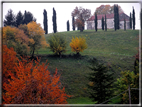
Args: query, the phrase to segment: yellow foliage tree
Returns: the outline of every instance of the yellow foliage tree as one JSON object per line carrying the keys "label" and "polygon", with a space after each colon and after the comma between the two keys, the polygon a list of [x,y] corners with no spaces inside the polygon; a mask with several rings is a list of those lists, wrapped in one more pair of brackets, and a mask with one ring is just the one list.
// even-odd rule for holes
{"label": "yellow foliage tree", "polygon": [[45,32],[42,28],[41,25],[36,23],[36,22],[33,21],[27,24],[29,36],[30,40],[29,39],[30,43],[30,46],[32,54],[32,57],[34,57],[34,54],[35,50],[40,48],[41,47],[46,47],[50,46],[47,44],[44,36]]}
{"label": "yellow foliage tree", "polygon": [[78,56],[79,54],[79,52],[83,52],[83,50],[87,48],[86,39],[82,37],[77,38],[79,37],[74,37],[76,38],[72,38],[70,45],[70,46],[72,50],[72,51],[77,53]]}

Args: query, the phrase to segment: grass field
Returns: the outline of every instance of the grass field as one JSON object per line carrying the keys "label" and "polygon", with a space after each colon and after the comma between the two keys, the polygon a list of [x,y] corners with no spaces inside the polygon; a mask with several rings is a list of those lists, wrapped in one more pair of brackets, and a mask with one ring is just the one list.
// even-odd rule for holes
{"label": "grass field", "polygon": [[[121,70],[128,70],[133,71],[134,58],[133,56],[138,52],[137,49],[139,45],[138,40],[139,32],[138,30],[132,31],[134,30],[125,30],[127,31],[122,30],[114,31],[113,29],[109,29],[107,32],[100,30],[99,29],[97,33],[93,30],[85,30],[82,32],[78,31],[60,32],[56,34],[64,35],[66,37],[67,43],[67,52],[63,54],[63,57],[61,58],[58,57],[53,55],[53,51],[52,53],[49,49],[39,49],[36,55],[41,55],[41,61],[44,62],[48,59],[49,66],[48,68],[53,74],[56,68],[58,69],[58,73],[61,74],[61,82],[62,84],[65,88],[66,93],[74,96],[74,97],[67,100],[69,104],[82,104],[86,103],[87,104],[91,104],[96,103],[91,101],[92,100],[87,97],[89,96],[88,92],[87,83],[88,85],[89,81],[87,78],[88,73],[92,72],[88,67],[89,63],[88,62],[91,58],[95,57],[99,60],[103,60],[107,66],[108,65],[109,65],[114,69],[115,75],[114,75],[117,79],[120,75]],[[88,48],[81,53],[81,57],[77,58],[73,57],[74,52],[71,52],[71,48],[70,48],[69,44],[71,41],[72,37],[76,37],[74,36],[78,37],[80,36],[86,38],[86,43],[87,41]],[[45,37],[47,41],[53,34],[48,34]]]}

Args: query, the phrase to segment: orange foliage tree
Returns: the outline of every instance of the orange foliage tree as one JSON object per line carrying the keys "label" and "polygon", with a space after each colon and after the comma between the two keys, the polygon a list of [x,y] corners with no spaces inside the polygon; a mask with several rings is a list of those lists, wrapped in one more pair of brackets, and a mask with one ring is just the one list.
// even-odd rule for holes
{"label": "orange foliage tree", "polygon": [[[12,66],[11,65],[11,70],[8,66],[12,64],[14,62],[12,61],[11,60],[14,56],[15,57],[15,53],[12,48],[10,49],[7,48],[7,46],[4,46],[5,51],[3,51],[3,65],[4,75],[7,71],[7,75],[8,75],[12,78],[8,79],[8,83],[4,82],[2,87],[5,92],[3,90],[3,97],[2,95],[3,100],[3,104],[65,104],[67,103],[66,99],[71,96],[65,93],[65,88],[62,88],[60,81],[60,76],[57,72],[57,68],[53,75],[51,75],[48,69],[48,65],[45,63],[40,64],[40,61],[38,60],[34,62],[29,60],[22,59],[22,61],[21,61],[16,58],[17,61],[19,61]],[[13,56],[10,60],[6,59],[12,56],[11,55]],[[15,74],[12,72],[13,70],[15,73]],[[9,63],[6,62],[10,61],[9,62]]]}
{"label": "orange foliage tree", "polygon": [[83,50],[87,48],[87,46],[85,38],[81,37],[83,38],[79,37],[80,38],[76,37],[74,38],[72,38],[70,45],[71,48],[73,52],[76,52],[79,56],[79,52],[83,52]]}
{"label": "orange foliage tree", "polygon": [[48,47],[49,46],[46,42],[44,35],[45,31],[42,29],[41,25],[36,23],[36,22],[33,21],[27,24],[28,30],[29,35],[30,47],[32,53],[32,57],[34,57],[34,53],[37,48],[38,50],[41,46],[45,47]]}

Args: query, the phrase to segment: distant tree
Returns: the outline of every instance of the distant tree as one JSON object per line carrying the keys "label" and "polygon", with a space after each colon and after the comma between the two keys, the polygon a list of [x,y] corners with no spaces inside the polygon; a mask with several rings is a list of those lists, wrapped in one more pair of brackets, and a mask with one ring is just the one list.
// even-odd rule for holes
{"label": "distant tree", "polygon": [[43,22],[45,34],[48,34],[48,27],[47,20],[48,22],[47,16],[47,12],[44,8],[43,16],[44,16]]}
{"label": "distant tree", "polygon": [[106,14],[105,15],[105,31],[107,31],[107,25]]}
{"label": "distant tree", "polygon": [[130,29],[132,29],[132,22],[131,11],[130,13],[130,20],[129,18],[130,24]]}
{"label": "distant tree", "polygon": [[4,26],[16,26],[16,18],[12,10],[10,10],[12,9],[8,10],[8,12],[6,16],[5,15]]}
{"label": "distant tree", "polygon": [[133,30],[135,30],[135,11],[133,6]]}
{"label": "distant tree", "polygon": [[36,23],[36,20],[31,12],[28,12],[25,10],[23,22],[23,24],[28,24],[30,22],[35,21]]}
{"label": "distant tree", "polygon": [[73,15],[72,17],[72,22],[73,32],[75,29],[75,20]]}
{"label": "distant tree", "polygon": [[117,28],[119,31],[120,26],[119,28],[120,21],[119,23],[119,8],[117,4],[116,8],[117,6]]}
{"label": "distant tree", "polygon": [[70,31],[69,23],[69,19],[67,22],[67,31]]}
{"label": "distant tree", "polygon": [[142,29],[142,10],[141,8],[140,16],[141,26],[141,31]]}
{"label": "distant tree", "polygon": [[79,8],[77,7],[73,10],[72,15],[72,16],[76,17],[75,23],[80,31],[81,32],[83,32],[84,28],[84,24],[86,20],[90,18],[91,14],[91,11],[89,9],[85,9],[81,7]]}
{"label": "distant tree", "polygon": [[108,68],[102,63],[97,60],[98,59],[92,58],[94,59],[90,60],[90,65],[89,67],[92,71],[92,73],[90,73],[88,79],[89,77],[89,79],[92,84],[89,84],[88,87],[89,88],[91,89],[90,93],[90,97],[93,98],[93,101],[97,101],[97,103],[101,103],[107,100],[112,97],[113,93],[113,85],[114,79],[112,71]]}
{"label": "distant tree", "polygon": [[126,32],[126,24],[125,15],[124,18],[124,29]]}
{"label": "distant tree", "polygon": [[104,17],[102,17],[102,30],[104,30]]}
{"label": "distant tree", "polygon": [[53,14],[52,18],[53,24],[53,30],[55,34],[57,32],[57,28],[56,19],[56,12],[54,8],[53,9]]}
{"label": "distant tree", "polygon": [[94,18],[95,27],[96,33],[97,31],[97,23],[98,25],[97,20],[97,13],[95,13],[95,20]]}
{"label": "distant tree", "polygon": [[114,7],[114,28],[116,32],[117,26],[117,9],[115,8],[117,8],[115,4]]}
{"label": "distant tree", "polygon": [[22,15],[21,11],[19,11],[16,17],[16,27],[17,27],[21,24],[23,24],[23,13]]}
{"label": "distant tree", "polygon": [[[113,6],[107,5],[102,5],[99,7],[97,7],[94,13],[94,16],[96,12],[98,15],[103,14],[109,14],[114,13],[114,4]],[[121,7],[119,6],[118,5],[119,11],[119,13],[122,13],[123,11]]]}

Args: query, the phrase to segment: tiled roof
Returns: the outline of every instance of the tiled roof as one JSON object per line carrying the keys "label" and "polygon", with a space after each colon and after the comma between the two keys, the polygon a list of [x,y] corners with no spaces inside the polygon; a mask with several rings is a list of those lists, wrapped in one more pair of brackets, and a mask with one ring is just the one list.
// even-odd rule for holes
{"label": "tiled roof", "polygon": [[[129,22],[129,16],[124,13],[119,13],[119,19],[120,21],[124,21],[124,15],[127,22],[128,20]],[[114,18],[114,13],[110,14],[106,14],[106,19],[110,19]],[[100,20],[101,20],[103,16],[105,19],[105,14],[100,14],[102,15],[97,15],[97,19]],[[89,21],[93,21],[95,18],[95,16],[92,16],[92,17],[87,20]]]}

